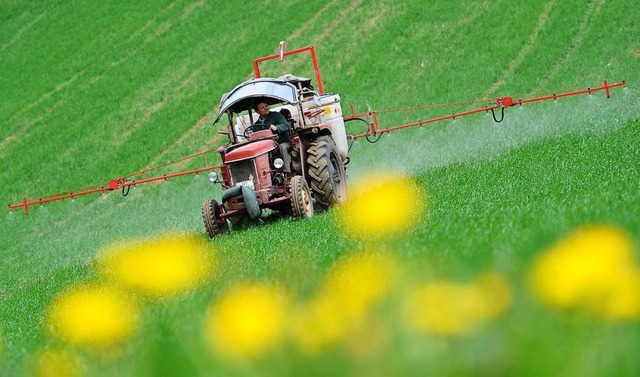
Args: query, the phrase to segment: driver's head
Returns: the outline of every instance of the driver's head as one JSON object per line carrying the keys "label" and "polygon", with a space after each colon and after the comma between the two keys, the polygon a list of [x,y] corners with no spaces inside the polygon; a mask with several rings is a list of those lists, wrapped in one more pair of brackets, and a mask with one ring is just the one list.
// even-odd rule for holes
{"label": "driver's head", "polygon": [[268,104],[265,102],[259,102],[256,106],[256,110],[259,115],[264,116],[268,115],[270,111]]}

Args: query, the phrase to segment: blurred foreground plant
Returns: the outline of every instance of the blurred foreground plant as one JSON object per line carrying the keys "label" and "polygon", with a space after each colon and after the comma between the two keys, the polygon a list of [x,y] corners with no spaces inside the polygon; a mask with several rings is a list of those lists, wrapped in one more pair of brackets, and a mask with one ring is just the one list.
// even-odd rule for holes
{"label": "blurred foreground plant", "polygon": [[215,256],[202,237],[192,234],[170,234],[153,238],[129,241],[119,244],[112,245],[105,249],[98,263],[99,269],[111,279],[125,287],[148,296],[157,298],[178,295],[186,292],[200,285],[212,277],[215,270]]}
{"label": "blurred foreground plant", "polygon": [[286,325],[289,300],[286,294],[280,290],[268,284],[262,283],[253,283],[233,286],[224,291],[215,303],[211,306],[206,322],[206,337],[213,350],[223,357],[240,358],[250,358],[262,356],[280,344],[284,338]]}
{"label": "blurred foreground plant", "polygon": [[301,304],[295,314],[291,331],[293,339],[304,353],[315,354],[339,343],[347,341],[352,333],[358,329],[360,325],[366,321],[373,307],[388,295],[396,277],[396,260],[389,255],[375,252],[361,252],[340,259],[328,273],[322,282],[316,295],[307,302]]}
{"label": "blurred foreground plant", "polygon": [[609,226],[586,226],[575,230],[541,253],[533,265],[529,277],[530,286],[535,295],[548,305],[564,309],[574,309],[594,314],[606,320],[613,321],[635,319],[640,318],[640,269],[636,260],[636,250],[632,239],[624,230]]}
{"label": "blurred foreground plant", "polygon": [[118,345],[130,338],[138,330],[139,309],[136,303],[123,292],[112,287],[101,285],[86,285],[73,287],[61,293],[53,302],[50,307],[47,320],[50,329],[54,335],[72,344],[84,347],[109,347]]}
{"label": "blurred foreground plant", "polygon": [[512,301],[512,291],[508,282],[501,276],[495,273],[486,273],[469,283],[464,283],[448,280],[432,281],[414,288],[408,292],[403,309],[403,315],[410,327],[420,332],[444,335],[458,335],[467,334],[477,329],[483,324],[504,314],[510,306]]}
{"label": "blurred foreground plant", "polygon": [[78,377],[83,375],[81,363],[69,352],[58,349],[49,349],[40,352],[36,355],[31,369],[35,377]]}
{"label": "blurred foreground plant", "polygon": [[338,210],[338,217],[346,234],[354,238],[381,238],[393,236],[405,233],[420,223],[428,203],[426,195],[416,182],[407,177],[391,172],[378,172],[364,177],[354,183],[349,192],[349,198]]}

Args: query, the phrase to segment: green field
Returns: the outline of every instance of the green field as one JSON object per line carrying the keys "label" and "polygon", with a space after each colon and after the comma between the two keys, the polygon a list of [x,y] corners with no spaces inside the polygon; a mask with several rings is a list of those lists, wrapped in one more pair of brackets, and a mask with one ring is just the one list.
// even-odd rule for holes
{"label": "green field", "polygon": [[[235,1],[121,1],[117,2],[0,0],[0,197],[6,205],[107,181],[226,143],[212,125],[221,95],[253,75],[252,59],[274,53],[281,39],[291,48],[315,45],[326,91],[340,94],[345,112],[350,104],[361,111],[487,99],[508,95],[518,99],[626,81],[629,87],[614,89],[608,100],[602,92],[506,109],[502,124],[480,114],[384,135],[376,145],[360,139],[351,146],[348,174],[352,183],[375,174],[399,175],[420,191],[418,198],[400,190],[395,194],[420,211],[389,216],[390,221],[407,222],[407,230],[384,238],[351,235],[340,208],[317,214],[312,220],[277,219],[208,241],[199,211],[204,200],[220,194],[203,176],[190,176],[133,188],[126,198],[115,192],[62,201],[0,215],[0,375],[144,375],[583,376],[640,376],[640,261],[640,26],[633,1],[404,1]],[[147,240],[160,250],[166,234],[193,235],[205,245],[207,269],[184,270],[202,278],[181,292],[142,294],[121,282],[116,288],[135,306],[136,320],[120,339],[98,343],[99,333],[83,341],[50,325],[66,292],[93,286],[111,287],[115,276],[105,269],[110,251]],[[615,231],[565,254],[574,256],[549,278],[551,289],[582,271],[591,271],[582,301],[558,306],[536,296],[531,277],[543,254],[572,232],[592,225]],[[493,304],[491,311],[464,331],[429,329],[412,321],[408,304],[419,287],[450,287],[435,305],[424,304],[421,320],[445,309],[441,325],[475,313],[470,293],[485,292],[475,299]],[[218,321],[226,307],[233,325],[255,312],[261,326],[243,345],[254,350],[240,358],[232,356],[238,334],[225,347],[213,341],[234,328]],[[293,56],[284,63],[266,64],[263,75],[313,75],[309,62]],[[140,258],[126,277],[144,285],[147,268],[176,266],[167,261]],[[109,313],[76,310],[70,325],[91,328],[92,318],[109,318]],[[431,117],[469,108],[434,108],[412,117]],[[254,288],[246,302],[231,299],[247,285]],[[406,118],[381,118],[384,127],[402,123]],[[173,167],[178,170],[204,165],[201,159]],[[335,305],[317,312],[307,311],[316,302]],[[363,132],[361,126],[349,123],[349,133]],[[610,304],[627,316],[609,315]],[[618,233],[630,243],[605,238]],[[619,265],[609,261],[621,252]],[[499,279],[483,281],[486,272]]]}

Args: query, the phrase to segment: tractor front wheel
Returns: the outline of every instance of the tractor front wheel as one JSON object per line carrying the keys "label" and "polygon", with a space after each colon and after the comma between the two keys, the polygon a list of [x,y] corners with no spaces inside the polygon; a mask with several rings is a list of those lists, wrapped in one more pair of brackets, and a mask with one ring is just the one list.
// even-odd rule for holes
{"label": "tractor front wheel", "polygon": [[294,216],[298,218],[312,218],[314,214],[313,205],[308,185],[302,176],[295,176],[290,179],[291,201],[291,207]]}
{"label": "tractor front wheel", "polygon": [[214,199],[209,199],[204,202],[202,208],[202,214],[205,226],[208,236],[212,239],[221,234],[226,233],[229,231],[228,225],[226,220],[221,218],[221,209],[219,203]]}
{"label": "tractor front wheel", "polygon": [[342,160],[338,153],[337,148],[331,136],[322,136],[311,142],[307,151],[308,156],[307,161],[311,189],[314,193],[316,202],[322,209],[341,204],[346,200],[347,182],[346,169]]}

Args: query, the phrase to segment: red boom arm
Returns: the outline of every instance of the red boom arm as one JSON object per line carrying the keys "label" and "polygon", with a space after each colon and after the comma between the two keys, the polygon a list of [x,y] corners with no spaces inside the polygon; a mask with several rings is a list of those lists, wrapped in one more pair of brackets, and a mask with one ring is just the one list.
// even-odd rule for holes
{"label": "red boom arm", "polygon": [[[377,111],[370,111],[366,113],[356,114],[352,106],[351,115],[343,117],[345,121],[358,120],[364,120],[367,124],[367,131],[361,134],[349,135],[348,139],[355,140],[365,137],[376,136],[395,131],[441,121],[483,112],[487,113],[517,105],[521,106],[528,103],[549,100],[556,100],[563,97],[594,93],[600,91],[605,91],[606,97],[610,98],[610,89],[627,86],[625,81],[609,85],[605,79],[603,86],[577,91],[563,93],[514,101],[512,97],[508,96],[496,98],[495,105],[488,106],[463,112],[418,121],[385,128],[380,128]],[[96,193],[126,188],[140,184],[170,179],[177,177],[221,168],[221,165],[209,166],[205,158],[205,167],[195,169],[187,171],[169,174],[138,180],[128,181],[124,176],[110,180],[106,186],[82,190],[78,192],[59,195],[52,195],[43,199],[31,200],[24,198],[21,203],[7,206],[9,211],[20,208],[28,215],[30,206],[43,204],[54,201],[73,198]],[[285,56],[310,50],[316,72],[320,93],[324,92],[313,46],[284,52],[283,44],[280,53],[254,60],[254,66],[256,77],[260,77],[259,62],[278,58],[283,59]],[[211,151],[207,151],[188,156],[175,162],[199,156]],[[134,176],[151,171],[156,167],[129,176]],[[397,109],[401,110],[412,110],[410,109]],[[494,120],[497,120],[494,113]],[[471,101],[475,103],[480,101]]]}
{"label": "red boom arm", "polygon": [[[604,79],[604,85],[599,87],[557,94],[552,95],[514,101],[511,96],[499,97],[495,99],[495,105],[487,106],[480,108],[463,112],[418,121],[401,125],[384,128],[380,128],[377,111],[372,111],[365,113],[355,114],[354,109],[351,107],[351,115],[343,117],[345,121],[358,120],[363,120],[368,124],[367,131],[361,134],[349,135],[347,139],[356,140],[360,138],[380,135],[394,131],[423,125],[449,119],[453,119],[482,112],[488,113],[500,109],[503,111],[506,108],[517,105],[521,106],[527,103],[549,100],[557,100],[558,98],[586,94],[590,94],[600,91],[605,91],[607,98],[610,98],[610,90],[614,88],[627,86],[625,81],[613,84],[610,84]],[[472,101],[468,103],[483,102],[481,101]],[[411,109],[397,109],[398,111]]]}

